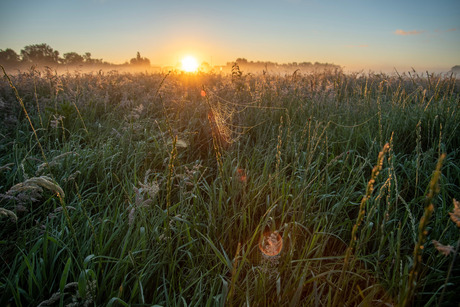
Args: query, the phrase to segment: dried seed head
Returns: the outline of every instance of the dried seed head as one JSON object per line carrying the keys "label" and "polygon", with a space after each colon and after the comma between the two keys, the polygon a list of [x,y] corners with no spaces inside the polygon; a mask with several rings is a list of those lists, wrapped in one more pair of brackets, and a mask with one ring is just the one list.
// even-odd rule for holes
{"label": "dried seed head", "polygon": [[55,157],[48,163],[45,162],[45,163],[40,164],[37,168],[36,175],[40,174],[45,168],[50,167],[50,168],[55,166],[60,165],[61,160],[67,156],[71,155],[75,155],[79,156],[78,153],[72,151],[70,152],[66,152]]}
{"label": "dried seed head", "polygon": [[133,207],[130,211],[129,215],[128,216],[128,225],[130,226],[132,225],[134,221],[134,217],[136,209],[136,207]]}
{"label": "dried seed head", "polygon": [[10,195],[10,196],[26,192],[31,192],[36,194],[40,194],[44,191],[43,190],[40,186],[31,182],[27,182],[27,179],[25,182],[19,183],[10,188],[7,192],[6,195]]}
{"label": "dried seed head", "polygon": [[454,209],[453,207],[453,212],[449,212],[450,217],[453,222],[460,228],[460,202],[455,199],[453,199]]}
{"label": "dried seed head", "polygon": [[[177,148],[187,148],[188,146],[187,142],[183,140],[179,139],[178,138],[175,142],[176,149]],[[170,145],[174,144],[173,143],[173,141],[169,140],[167,144]]]}
{"label": "dried seed head", "polygon": [[435,240],[432,240],[432,242],[436,249],[444,255],[447,256],[451,253],[454,253],[455,251],[454,247],[449,245],[443,245],[439,242]]}
{"label": "dried seed head", "polygon": [[25,203],[28,201],[36,202],[40,198],[44,188],[48,189],[56,193],[61,197],[64,198],[65,196],[64,192],[61,187],[52,181],[52,179],[46,176],[42,176],[38,177],[35,177],[28,179],[21,183],[16,184],[7,191],[6,195],[17,201],[21,204]]}
{"label": "dried seed head", "polygon": [[17,205],[16,205],[15,209],[16,213],[21,212],[29,212],[29,210],[24,206],[20,204],[19,204]]}
{"label": "dried seed head", "polygon": [[10,218],[13,222],[17,222],[17,217],[14,212],[11,211],[4,208],[0,208],[0,215],[6,216]]}
{"label": "dried seed head", "polygon": [[8,163],[8,164],[1,166],[0,167],[0,172],[4,171],[8,171],[11,170],[11,167],[9,167],[14,165],[14,163]]}
{"label": "dried seed head", "polygon": [[24,182],[26,184],[34,184],[42,187],[52,191],[58,194],[63,198],[65,197],[65,194],[61,187],[55,183],[53,181],[50,177],[45,176],[41,176],[39,177],[34,177],[29,179]]}

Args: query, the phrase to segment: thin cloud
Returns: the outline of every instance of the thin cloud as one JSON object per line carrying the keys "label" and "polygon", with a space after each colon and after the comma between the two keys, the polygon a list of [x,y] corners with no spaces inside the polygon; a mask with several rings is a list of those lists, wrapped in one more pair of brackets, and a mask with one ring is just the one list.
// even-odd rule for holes
{"label": "thin cloud", "polygon": [[439,33],[443,33],[456,31],[458,29],[456,28],[449,28],[451,29],[443,30],[437,29],[433,32]]}
{"label": "thin cloud", "polygon": [[422,31],[416,30],[406,31],[399,29],[394,32],[397,35],[405,36],[412,35],[418,35],[425,32],[426,31]]}

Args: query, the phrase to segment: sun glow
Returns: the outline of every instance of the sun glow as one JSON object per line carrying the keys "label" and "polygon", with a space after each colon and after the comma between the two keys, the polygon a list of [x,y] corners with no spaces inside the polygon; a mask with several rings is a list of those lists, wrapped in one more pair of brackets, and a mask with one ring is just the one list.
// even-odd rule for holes
{"label": "sun glow", "polygon": [[194,57],[190,56],[186,56],[186,57],[182,59],[182,69],[187,72],[195,72],[198,68],[199,65],[197,61]]}

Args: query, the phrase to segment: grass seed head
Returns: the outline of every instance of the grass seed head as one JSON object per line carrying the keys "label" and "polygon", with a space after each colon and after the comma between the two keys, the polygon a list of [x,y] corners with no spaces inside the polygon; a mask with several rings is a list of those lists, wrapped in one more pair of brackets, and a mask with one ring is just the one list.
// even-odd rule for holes
{"label": "grass seed head", "polygon": [[454,247],[450,245],[444,245],[439,242],[435,240],[432,240],[432,242],[436,249],[445,256],[447,256],[451,254],[449,253],[454,253],[455,251]]}
{"label": "grass seed head", "polygon": [[27,180],[25,182],[19,183],[10,188],[6,194],[11,196],[16,195],[27,192],[31,192],[33,193],[40,194],[44,191],[43,190],[40,186]]}
{"label": "grass seed head", "polygon": [[77,155],[78,157],[78,153],[72,151],[70,152],[66,152],[55,157],[48,163],[43,163],[38,166],[37,169],[36,173],[37,175],[41,173],[45,168],[50,167],[50,168],[55,166],[60,165],[61,160],[67,156],[72,155]]}
{"label": "grass seed head", "polygon": [[50,177],[44,176],[35,177],[28,179],[21,183],[16,184],[7,191],[6,195],[22,204],[30,201],[34,202],[38,200],[43,192],[43,188],[45,188],[56,193],[61,197],[64,198],[65,194],[61,187],[55,183],[53,181]]}
{"label": "grass seed head", "polygon": [[4,208],[0,208],[0,215],[6,216],[10,218],[13,222],[17,222],[17,217],[15,213],[11,211]]}
{"label": "grass seed head", "polygon": [[453,199],[454,209],[453,207],[453,212],[449,212],[450,217],[453,222],[460,228],[460,202],[455,199]]}
{"label": "grass seed head", "polygon": [[158,193],[160,189],[158,183],[154,181],[152,182],[148,182],[147,174],[144,179],[144,183],[139,182],[140,189],[134,189],[139,197],[141,193],[143,198],[146,193],[151,200],[153,200]]}
{"label": "grass seed head", "polygon": [[27,180],[23,183],[32,184],[34,184],[47,189],[54,192],[58,194],[63,198],[65,197],[65,194],[61,187],[57,184],[53,182],[53,180],[49,177],[45,176],[42,176],[38,177],[34,177]]}
{"label": "grass seed head", "polygon": [[9,171],[11,170],[11,166],[15,165],[13,164],[15,163],[8,163],[8,164],[1,166],[0,167],[0,174],[3,171]]}

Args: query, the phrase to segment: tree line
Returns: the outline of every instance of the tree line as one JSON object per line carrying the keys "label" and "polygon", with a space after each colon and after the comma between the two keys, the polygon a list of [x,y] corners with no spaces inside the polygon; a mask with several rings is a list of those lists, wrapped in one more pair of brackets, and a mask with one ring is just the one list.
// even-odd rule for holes
{"label": "tree line", "polygon": [[[114,66],[115,64],[107,62],[102,59],[92,58],[91,52],[86,52],[82,55],[75,52],[64,53],[61,57],[59,51],[55,50],[46,43],[26,45],[18,54],[12,48],[0,49],[0,64],[5,67],[12,68],[24,65],[40,65],[55,66],[60,65],[81,66],[85,65],[102,66]],[[283,64],[267,61],[249,61],[244,58],[237,58],[236,61],[230,62],[223,66],[217,66],[226,71],[231,71],[234,64],[238,65],[242,69],[246,71],[280,71],[307,70],[342,69],[339,65],[327,63],[295,62]],[[136,57],[132,58],[121,65],[116,66],[145,67],[152,67],[149,59],[141,56],[138,51]],[[213,69],[208,63],[203,62],[201,65],[202,71],[209,71]]]}
{"label": "tree line", "polygon": [[[54,49],[47,44],[43,43],[41,44],[26,45],[18,54],[12,48],[0,49],[0,64],[9,67],[25,64],[56,65],[114,65],[114,64],[98,59],[92,58],[90,51],[83,54],[79,54],[76,52],[72,52],[64,53],[62,57],[60,56],[60,52]],[[147,57],[142,57],[138,51],[136,57],[125,63],[124,65],[146,66],[150,66],[150,61]]]}
{"label": "tree line", "polygon": [[274,62],[266,61],[249,61],[244,58],[237,58],[235,62],[227,62],[227,68],[232,66],[236,63],[240,68],[245,69],[254,70],[259,69],[277,71],[277,70],[281,71],[294,70],[298,69],[299,70],[321,70],[328,69],[332,70],[337,69],[341,69],[341,66],[336,64],[315,62],[316,63],[308,62],[300,62],[282,63],[282,64]]}

